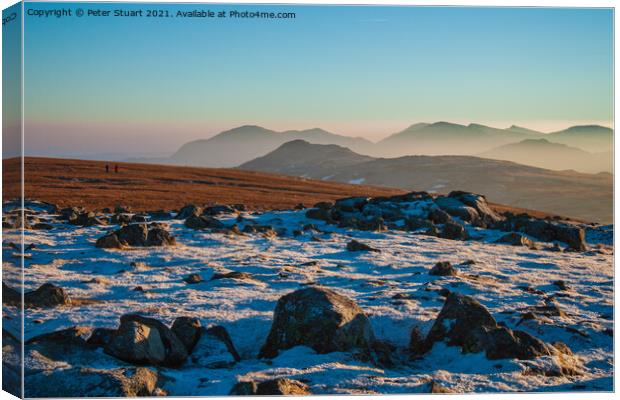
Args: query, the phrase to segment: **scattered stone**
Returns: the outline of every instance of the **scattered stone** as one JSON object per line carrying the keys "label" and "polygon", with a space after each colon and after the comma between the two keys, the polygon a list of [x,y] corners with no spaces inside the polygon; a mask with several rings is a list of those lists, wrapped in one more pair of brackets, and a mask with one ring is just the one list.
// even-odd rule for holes
{"label": "scattered stone", "polygon": [[437,262],[434,266],[429,272],[430,275],[439,276],[456,276],[458,273],[456,269],[452,266],[450,262]]}
{"label": "scattered stone", "polygon": [[559,288],[559,290],[565,291],[569,289],[568,288],[565,281],[561,280],[556,280],[558,281],[554,281],[551,283]]}
{"label": "scattered stone", "polygon": [[372,247],[366,244],[359,242],[356,240],[351,240],[347,245],[347,251],[354,252],[363,251],[380,252],[380,250]]}
{"label": "scattered stone", "polygon": [[215,280],[224,279],[234,279],[239,280],[250,281],[254,280],[250,273],[245,272],[235,271],[230,271],[232,272],[214,273],[212,277],[211,276],[211,281]]}
{"label": "scattered stone", "polygon": [[116,231],[110,233],[98,239],[96,243],[96,247],[103,248],[123,248],[127,246],[136,247],[167,246],[171,246],[176,245],[176,239],[172,236],[160,224],[153,223],[149,224],[137,224],[127,225]]}
{"label": "scattered stone", "polygon": [[319,353],[327,353],[335,351],[346,351],[356,348],[370,350],[374,337],[369,320],[359,306],[353,301],[329,289],[317,287],[309,287],[284,295],[278,302],[274,313],[274,317],[270,333],[259,354],[259,358],[272,358],[277,356],[279,350],[284,350],[299,345],[309,346]]}

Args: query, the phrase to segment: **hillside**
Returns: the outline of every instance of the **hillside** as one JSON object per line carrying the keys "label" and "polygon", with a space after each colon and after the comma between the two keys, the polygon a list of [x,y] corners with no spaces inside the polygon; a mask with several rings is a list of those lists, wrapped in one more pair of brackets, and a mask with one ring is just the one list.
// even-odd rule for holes
{"label": "hillside", "polygon": [[[128,205],[137,210],[177,209],[188,203],[206,204],[213,203],[231,204],[242,203],[250,209],[267,210],[282,208],[291,208],[300,203],[311,205],[317,202],[333,200],[343,197],[364,195],[377,196],[402,193],[402,190],[345,184],[334,182],[312,181],[299,178],[239,170],[119,163],[119,174],[105,173],[105,162],[27,157],[25,161],[26,181],[26,197],[57,204],[61,206],[85,206],[91,209],[113,208],[118,204]],[[15,198],[18,194],[18,186],[10,183],[19,181],[18,159],[3,160],[4,185],[3,200]]]}
{"label": "hillside", "polygon": [[580,149],[563,144],[555,143],[551,142],[546,139],[529,139],[516,143],[504,145],[478,154],[479,157],[511,161],[518,163],[530,165],[548,169],[559,170],[574,170],[580,172],[592,173],[605,172],[613,173],[613,154],[611,151],[593,154]]}
{"label": "hillside", "polygon": [[[348,154],[345,162],[337,162],[322,154],[324,146],[305,144],[305,149],[298,143],[295,151],[288,159],[286,145],[264,157],[241,165],[241,169],[302,176],[329,181],[374,185],[442,193],[454,190],[462,190],[485,194],[490,201],[517,207],[540,210],[596,222],[611,222],[613,214],[613,178],[611,174],[584,174],[571,171],[554,171],[522,165],[511,162],[467,156],[410,156],[395,158],[379,158],[350,163],[356,158],[344,149],[340,150],[342,154]],[[297,158],[298,153],[313,161],[307,162]]]}

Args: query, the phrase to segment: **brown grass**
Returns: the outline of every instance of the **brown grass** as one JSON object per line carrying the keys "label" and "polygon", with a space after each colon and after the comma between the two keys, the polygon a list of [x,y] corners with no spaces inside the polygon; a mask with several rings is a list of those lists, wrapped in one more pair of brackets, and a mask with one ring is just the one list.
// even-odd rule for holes
{"label": "brown grass", "polygon": [[[24,161],[25,171],[25,194],[26,198],[54,203],[61,207],[82,206],[90,210],[100,210],[104,208],[113,208],[119,204],[129,206],[136,211],[172,210],[191,203],[201,205],[224,204],[244,204],[252,210],[289,209],[300,203],[310,206],[320,201],[331,201],[348,196],[388,196],[408,192],[399,189],[321,181],[266,173],[228,169],[125,163],[110,163],[111,172],[105,173],[106,162],[36,157],[26,157]],[[3,201],[19,198],[20,164],[18,158],[3,160]],[[515,213],[525,212],[537,217],[548,217],[550,213],[496,204],[490,204],[498,212],[509,211]],[[119,174],[113,173],[114,164],[119,165]]]}

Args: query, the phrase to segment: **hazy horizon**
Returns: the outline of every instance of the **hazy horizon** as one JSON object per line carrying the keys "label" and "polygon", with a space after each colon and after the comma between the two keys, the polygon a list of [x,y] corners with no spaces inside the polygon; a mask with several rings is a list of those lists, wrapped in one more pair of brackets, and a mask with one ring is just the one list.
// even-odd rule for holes
{"label": "hazy horizon", "polygon": [[[172,153],[183,143],[209,137],[241,125],[257,125],[278,131],[318,127],[344,136],[363,137],[375,142],[418,122],[446,121],[463,124],[477,123],[506,129],[512,124],[549,133],[576,125],[597,124],[613,128],[612,10],[579,8],[390,7],[222,5],[211,4],[200,7],[212,10],[247,9],[296,13],[296,19],[276,20],[173,18],[162,20],[110,18],[25,18],[25,146],[27,154],[57,155],[112,153],[136,155],[160,155]],[[25,3],[25,10],[57,8],[59,4]],[[198,5],[158,5],[165,9],[191,11]],[[90,4],[89,8],[114,9],[116,4]],[[142,5],[123,4],[124,9],[138,8]]]}

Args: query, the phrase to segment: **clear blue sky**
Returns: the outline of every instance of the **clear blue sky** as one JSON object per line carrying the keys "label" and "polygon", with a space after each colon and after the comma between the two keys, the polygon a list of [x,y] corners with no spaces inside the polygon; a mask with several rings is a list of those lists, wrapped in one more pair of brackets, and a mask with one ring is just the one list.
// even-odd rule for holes
{"label": "clear blue sky", "polygon": [[[377,139],[417,122],[451,121],[485,123],[496,126],[518,125],[549,130],[589,121],[612,125],[613,107],[612,9],[378,7],[303,6],[137,5],[70,3],[65,8],[124,10],[155,8],[166,10],[253,10],[296,13],[296,19],[110,18],[81,17],[45,18],[26,16],[25,43],[25,80],[26,146],[31,152],[57,155],[117,152],[140,153],[172,153],[181,143],[243,124],[256,124],[279,130],[321,127],[343,134]],[[26,10],[63,8],[58,4],[26,3]]]}

